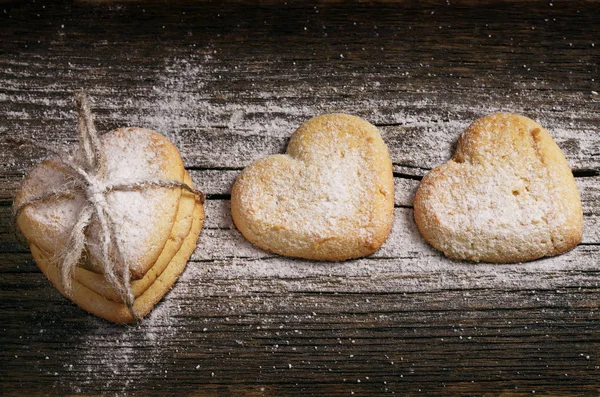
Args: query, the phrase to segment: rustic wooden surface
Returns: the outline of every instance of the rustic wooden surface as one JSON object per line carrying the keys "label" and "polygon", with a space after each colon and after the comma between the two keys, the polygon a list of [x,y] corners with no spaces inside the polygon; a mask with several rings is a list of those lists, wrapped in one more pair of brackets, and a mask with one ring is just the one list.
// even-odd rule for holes
{"label": "rustic wooden surface", "polygon": [[[443,394],[450,395],[598,395],[600,391],[600,201],[600,73],[600,4],[596,2],[449,2],[301,3],[124,3],[0,2],[0,395],[60,394],[313,395]],[[196,184],[208,194],[207,220],[192,261],[179,282],[139,327],[116,326],[88,315],[58,294],[35,266],[29,251],[17,244],[10,227],[10,200],[23,176],[44,154],[7,145],[4,137],[27,136],[54,145],[74,142],[73,92],[85,88],[93,98],[99,131],[131,125],[157,129],[170,137],[180,149]],[[572,165],[583,200],[585,224],[583,243],[567,255],[518,265],[472,264],[447,260],[419,238],[412,217],[412,197],[420,179],[430,168],[449,159],[459,133],[476,118],[500,109],[532,116],[549,129]],[[243,166],[264,155],[282,152],[292,131],[309,117],[326,112],[349,112],[366,118],[380,127],[394,161],[396,185],[395,226],[389,242],[372,257],[344,263],[319,263],[281,258],[253,248],[235,230],[228,213],[230,185]]]}

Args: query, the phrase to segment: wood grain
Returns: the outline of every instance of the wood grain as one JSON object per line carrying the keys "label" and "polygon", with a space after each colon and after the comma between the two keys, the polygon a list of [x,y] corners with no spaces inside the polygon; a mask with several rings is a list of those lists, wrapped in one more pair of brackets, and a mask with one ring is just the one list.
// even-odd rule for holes
{"label": "wood grain", "polygon": [[[134,394],[147,395],[357,395],[598,395],[600,391],[600,267],[600,152],[599,39],[600,13],[597,2],[473,2],[404,1],[355,3],[325,2],[197,3],[166,3],[0,2],[0,395]],[[153,128],[167,135],[179,147],[195,184],[207,194],[205,229],[186,272],[146,321],[135,327],[117,327],[86,314],[58,294],[38,270],[27,249],[18,244],[10,226],[11,199],[25,173],[45,156],[41,151],[9,143],[9,138],[29,137],[52,146],[72,144],[76,139],[72,97],[81,88],[91,95],[99,131],[132,125]],[[583,243],[567,254],[526,264],[494,265],[448,261],[419,237],[412,218],[412,197],[422,175],[451,156],[459,133],[476,118],[495,111],[513,111],[532,117],[546,127],[563,150],[574,171],[585,211]],[[346,112],[364,117],[379,127],[393,159],[396,190],[394,229],[386,245],[371,257],[342,263],[320,263],[278,257],[249,245],[237,232],[229,216],[229,188],[243,167],[263,156],[284,151],[290,134],[306,119],[325,112]]]}

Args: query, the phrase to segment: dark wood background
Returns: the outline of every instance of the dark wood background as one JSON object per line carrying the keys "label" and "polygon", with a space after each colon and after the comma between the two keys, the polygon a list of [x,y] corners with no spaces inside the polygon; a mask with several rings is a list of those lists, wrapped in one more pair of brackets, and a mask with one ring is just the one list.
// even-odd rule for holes
{"label": "dark wood background", "polygon": [[[600,395],[600,225],[600,84],[600,3],[575,1],[491,1],[347,2],[217,2],[0,2],[0,395],[66,394],[213,395],[432,395]],[[100,132],[127,125],[153,128],[169,136],[179,148],[196,184],[207,193],[207,220],[194,256],[182,278],[145,321],[137,327],[115,326],[85,313],[54,290],[35,265],[28,250],[17,244],[10,227],[10,202],[24,174],[43,157],[43,153],[9,146],[3,138],[23,135],[54,145],[74,143],[76,136],[72,97],[81,88],[91,95]],[[518,112],[538,120],[550,131],[569,159],[581,191],[585,217],[583,242],[574,251],[559,257],[515,265],[472,264],[447,260],[428,246],[416,232],[412,216],[412,197],[421,177],[434,166],[449,159],[459,133],[474,119],[498,110]],[[258,157],[284,151],[289,135],[306,119],[325,112],[346,112],[361,116],[379,126],[393,158],[397,192],[394,231],[385,246],[371,257],[344,263],[320,263],[276,257],[250,246],[235,229],[228,214],[230,185],[240,170]]]}

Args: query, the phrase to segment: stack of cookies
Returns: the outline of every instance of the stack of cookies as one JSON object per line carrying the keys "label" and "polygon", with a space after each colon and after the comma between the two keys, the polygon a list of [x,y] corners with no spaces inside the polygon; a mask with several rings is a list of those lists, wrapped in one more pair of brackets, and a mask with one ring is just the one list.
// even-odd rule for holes
{"label": "stack of cookies", "polygon": [[[61,293],[89,312],[113,322],[129,323],[148,314],[181,274],[196,245],[204,217],[203,201],[199,195],[180,187],[153,185],[135,185],[141,181],[168,181],[173,184],[184,183],[193,189],[191,178],[186,171],[178,150],[164,137],[156,132],[139,128],[116,129],[100,139],[99,151],[103,159],[102,178],[92,183],[97,186],[79,186],[73,171],[58,159],[49,159],[36,166],[26,178],[15,199],[15,208],[32,201],[20,211],[17,218],[17,226],[25,238],[39,267]],[[103,256],[104,230],[101,217],[97,213],[89,214],[87,227],[83,228],[85,247],[76,267],[65,283],[62,261],[73,249],[74,234],[78,230],[77,223],[85,219],[87,207],[99,201],[110,210],[108,222],[112,231],[111,237],[120,248],[119,255],[128,272],[130,304],[125,304],[122,291],[118,291],[105,270],[107,262]],[[112,189],[129,184],[136,187],[129,189]],[[50,194],[50,198],[39,201],[34,200]]]}

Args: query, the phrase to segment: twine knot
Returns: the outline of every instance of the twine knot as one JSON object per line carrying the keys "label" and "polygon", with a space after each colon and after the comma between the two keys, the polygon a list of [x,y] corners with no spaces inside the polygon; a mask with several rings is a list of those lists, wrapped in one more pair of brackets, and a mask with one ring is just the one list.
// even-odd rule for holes
{"label": "twine knot", "polygon": [[100,182],[97,177],[90,176],[89,183],[85,188],[85,194],[88,201],[93,204],[96,205],[103,203],[105,200],[105,195],[106,189],[105,185]]}
{"label": "twine knot", "polygon": [[94,218],[98,221],[101,231],[101,251],[100,266],[106,279],[115,289],[135,320],[140,320],[133,308],[134,298],[131,286],[130,266],[123,254],[123,243],[117,231],[117,218],[106,199],[106,194],[113,191],[132,191],[159,187],[166,188],[180,188],[194,194],[200,203],[204,203],[205,197],[203,193],[180,181],[155,179],[149,180],[139,180],[128,183],[106,185],[104,181],[104,157],[89,105],[85,94],[81,93],[76,96],[78,119],[79,145],[79,156],[72,156],[50,147],[43,146],[33,141],[25,140],[21,144],[28,144],[55,154],[57,161],[64,165],[73,176],[75,182],[28,200],[13,210],[13,220],[16,227],[16,218],[25,207],[47,200],[55,200],[66,197],[72,197],[76,191],[83,191],[87,204],[83,206],[73,227],[67,249],[58,255],[61,274],[61,281],[67,294],[71,294],[71,282],[74,270],[80,261],[87,244],[86,230]]}

